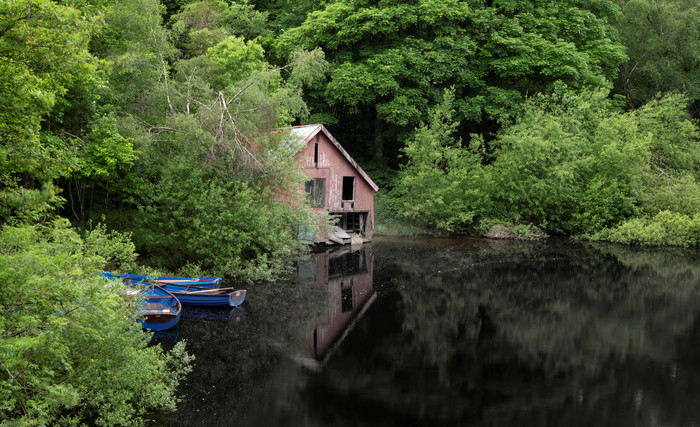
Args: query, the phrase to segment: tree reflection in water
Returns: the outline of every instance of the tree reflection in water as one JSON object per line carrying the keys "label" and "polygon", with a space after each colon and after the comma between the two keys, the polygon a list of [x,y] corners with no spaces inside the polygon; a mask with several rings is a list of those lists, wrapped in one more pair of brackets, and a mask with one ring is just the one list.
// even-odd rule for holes
{"label": "tree reflection in water", "polygon": [[[392,331],[377,323],[387,321],[384,313],[370,313],[364,326],[347,344],[347,351],[337,354],[322,377],[318,377],[313,390],[327,395],[331,389],[339,399],[323,398],[332,402],[350,398],[362,424],[380,410],[386,412],[381,421],[399,425],[409,422],[428,424],[545,425],[625,425],[636,421],[650,425],[658,422],[683,424],[700,421],[700,412],[692,402],[700,390],[698,365],[679,362],[695,359],[698,294],[698,252],[628,250],[613,246],[585,246],[562,243],[514,243],[491,248],[481,240],[454,242],[377,242],[375,282],[390,281],[397,290],[386,298],[394,304],[375,304],[374,311],[396,311],[400,330]],[[358,418],[334,406],[330,411],[339,411],[358,422]],[[322,399],[310,392],[309,400]],[[670,391],[677,390],[677,396],[669,398]]]}
{"label": "tree reflection in water", "polygon": [[[188,420],[226,426],[235,418],[236,425],[486,425],[490,426],[511,425],[687,425],[700,423],[700,362],[698,321],[700,264],[697,251],[641,250],[601,245],[579,245],[554,241],[544,243],[490,242],[478,239],[378,239],[372,244],[367,271],[371,270],[370,290],[348,292],[344,282],[330,285],[335,267],[315,269],[302,286],[285,285],[266,296],[267,301],[250,300],[244,325],[255,334],[240,333],[227,342],[229,359],[210,359],[212,375],[226,377],[225,369],[239,370],[233,363],[243,362],[240,373],[227,377],[245,387],[243,392],[230,386],[231,395],[205,417]],[[313,333],[346,313],[353,313],[340,331],[352,324],[351,332],[332,338],[333,356],[319,355],[319,340],[313,346]],[[312,371],[294,361],[300,353],[321,362]],[[364,307],[361,318],[350,307],[348,298]],[[369,306],[366,294],[379,295]],[[188,425],[181,419],[170,424]]]}

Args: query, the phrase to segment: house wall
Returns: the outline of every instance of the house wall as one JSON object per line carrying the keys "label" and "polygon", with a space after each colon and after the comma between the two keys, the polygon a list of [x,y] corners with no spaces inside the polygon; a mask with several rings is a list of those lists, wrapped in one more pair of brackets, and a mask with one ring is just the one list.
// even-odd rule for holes
{"label": "house wall", "polygon": [[[300,154],[304,158],[303,171],[309,178],[325,178],[325,194],[324,207],[331,212],[368,212],[367,226],[366,228],[368,237],[371,237],[374,221],[374,192],[372,188],[328,138],[323,132],[319,132],[314,136],[312,136]],[[355,194],[353,203],[342,202],[342,195],[343,177],[355,177]],[[316,141],[318,144],[318,164],[314,166],[314,154]],[[319,206],[316,211],[322,211],[325,209]]]}

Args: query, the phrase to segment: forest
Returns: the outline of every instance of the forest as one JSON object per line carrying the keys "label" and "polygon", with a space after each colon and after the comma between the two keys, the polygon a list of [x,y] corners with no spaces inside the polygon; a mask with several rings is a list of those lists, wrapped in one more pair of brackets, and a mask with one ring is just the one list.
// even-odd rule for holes
{"label": "forest", "polygon": [[[94,273],[99,270],[162,271],[192,275],[217,274],[245,283],[273,279],[304,246],[296,238],[299,228],[318,224],[299,191],[305,179],[284,138],[291,125],[323,123],[381,187],[375,198],[377,229],[388,233],[481,234],[495,224],[503,224],[523,239],[551,235],[635,245],[699,246],[700,242],[700,3],[686,0],[572,0],[535,2],[523,0],[239,0],[0,0],[0,347],[0,423],[12,421],[22,425],[75,424],[141,424],[150,411],[174,409],[175,389],[192,360],[181,344],[169,352],[148,345],[147,334],[130,320],[136,311]],[[121,381],[105,382],[104,371]]]}

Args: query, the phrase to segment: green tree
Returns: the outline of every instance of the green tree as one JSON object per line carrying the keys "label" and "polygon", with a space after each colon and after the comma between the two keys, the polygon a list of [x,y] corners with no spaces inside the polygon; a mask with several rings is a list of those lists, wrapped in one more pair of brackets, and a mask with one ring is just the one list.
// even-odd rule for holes
{"label": "green tree", "polygon": [[479,138],[473,138],[469,146],[464,146],[454,135],[457,125],[454,119],[454,92],[446,89],[443,102],[431,112],[429,122],[418,127],[414,137],[407,142],[404,152],[408,160],[406,165],[401,171],[395,193],[400,195],[402,203],[401,210],[402,214],[417,224],[434,229],[452,231],[470,226],[475,219],[481,217],[484,194],[482,158],[479,152]]}
{"label": "green tree", "polygon": [[76,137],[72,138],[74,153],[73,171],[66,183],[67,187],[67,196],[72,214],[82,227],[89,218],[94,202],[94,191],[104,191],[108,193],[102,197],[109,199],[109,195],[118,196],[123,200],[131,198],[139,191],[144,181],[130,172],[139,153],[133,149],[133,140],[122,136],[117,128],[117,121],[113,115],[94,118],[90,126],[82,132],[89,131],[83,138]]}
{"label": "green tree", "polygon": [[220,79],[223,83],[223,87],[229,85],[246,77],[250,76],[252,72],[263,70],[265,67],[263,47],[254,42],[249,41],[247,42],[241,38],[232,36],[223,40],[219,43],[207,50],[207,56],[212,60],[216,67],[216,73],[221,75]]}
{"label": "green tree", "polygon": [[37,220],[44,217],[49,210],[61,202],[52,180],[69,172],[69,158],[65,146],[55,139],[41,137],[41,122],[74,81],[84,79],[97,81],[96,62],[87,50],[92,23],[76,9],[45,0],[2,0],[0,6],[0,123],[0,221],[7,221],[9,217]]}
{"label": "green tree", "polygon": [[521,0],[487,3],[452,0],[445,2],[427,0],[375,2],[359,0],[342,0],[328,4],[324,9],[311,13],[303,24],[282,34],[277,48],[283,53],[299,46],[306,49],[323,48],[332,65],[327,85],[316,87],[311,94],[317,113],[332,112],[345,121],[363,120],[362,132],[368,136],[373,133],[373,156],[383,157],[385,131],[397,138],[398,134],[417,125],[432,106],[440,102],[443,89],[455,86],[455,120],[479,124],[482,130],[515,114],[525,95],[545,91],[556,81],[562,81],[576,89],[601,85],[614,77],[615,67],[626,58],[608,21],[616,15],[616,8],[609,2],[599,1],[583,3],[574,1],[537,3]]}
{"label": "green tree", "polygon": [[173,35],[176,39],[176,46],[178,46],[185,58],[201,55],[208,49],[230,36],[237,36],[248,40],[270,36],[266,13],[255,10],[254,6],[245,1],[235,2],[227,2],[214,0],[192,2],[184,6],[182,10],[171,18],[173,31]]}
{"label": "green tree", "polygon": [[653,99],[660,93],[681,92],[690,100],[689,108],[694,117],[700,117],[700,33],[697,26],[700,21],[700,5],[693,1],[681,0],[635,0],[621,2],[622,13],[615,25],[619,29],[621,40],[627,48],[629,60],[622,64],[616,86],[618,92],[624,94],[631,108],[637,108]]}
{"label": "green tree", "polygon": [[5,284],[0,291],[0,424],[47,425],[88,423],[98,425],[140,425],[144,423],[144,416],[156,410],[175,410],[175,387],[188,371],[188,357],[181,343],[167,355],[159,346],[148,347],[149,336],[136,321],[138,301],[128,301],[120,283],[108,283],[96,274],[108,262],[115,266],[129,266],[135,258],[131,242],[126,238],[105,234],[104,229],[98,227],[83,240],[62,220],[45,227],[4,227],[0,232],[0,280]]}
{"label": "green tree", "polygon": [[327,0],[300,0],[296,1],[284,0],[251,0],[257,9],[269,15],[269,20],[271,26],[277,34],[281,33],[291,28],[298,26],[303,23],[309,13],[322,9],[329,3]]}
{"label": "green tree", "polygon": [[103,16],[104,24],[91,40],[90,48],[94,55],[111,63],[108,74],[109,83],[101,97],[101,104],[112,107],[121,114],[117,117],[132,115],[149,124],[156,124],[164,107],[174,115],[172,77],[172,62],[178,54],[170,39],[170,34],[163,25],[163,7],[157,0],[126,0],[112,3],[105,11]]}

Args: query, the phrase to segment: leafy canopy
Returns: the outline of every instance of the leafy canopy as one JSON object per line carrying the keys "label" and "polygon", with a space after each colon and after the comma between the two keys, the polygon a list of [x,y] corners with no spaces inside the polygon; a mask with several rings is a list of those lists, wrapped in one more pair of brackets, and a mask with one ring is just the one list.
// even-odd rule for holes
{"label": "leafy canopy", "polygon": [[[604,85],[615,77],[616,67],[627,58],[609,22],[618,10],[608,1],[557,1],[535,2],[520,0],[488,2],[416,0],[396,1],[339,0],[328,4],[322,9],[309,14],[304,23],[287,31],[278,38],[277,49],[283,55],[300,46],[305,49],[323,48],[331,65],[327,84],[315,86],[308,96],[317,113],[330,112],[347,121],[361,120],[371,129],[374,118],[387,125],[393,136],[419,124],[433,106],[441,102],[443,90],[453,86],[455,94],[455,119],[459,122],[467,121],[473,125],[488,122],[498,122],[515,117],[525,96],[550,90],[555,82],[560,81],[577,90]],[[380,144],[382,128],[374,125],[375,140]]]}
{"label": "leafy canopy", "polygon": [[622,13],[614,23],[628,51],[629,60],[621,65],[619,75],[616,81],[616,90],[625,95],[630,107],[637,108],[652,100],[660,93],[678,92],[688,97],[690,110],[695,118],[700,117],[700,30],[700,7],[697,2],[685,0],[636,0],[623,3]]}
{"label": "leafy canopy", "polygon": [[86,51],[92,24],[79,10],[47,0],[1,0],[0,6],[0,113],[0,221],[6,221],[12,216],[22,219],[36,220],[44,217],[50,208],[61,202],[51,181],[69,171],[65,146],[41,137],[41,122],[75,79],[97,80],[96,60]]}

